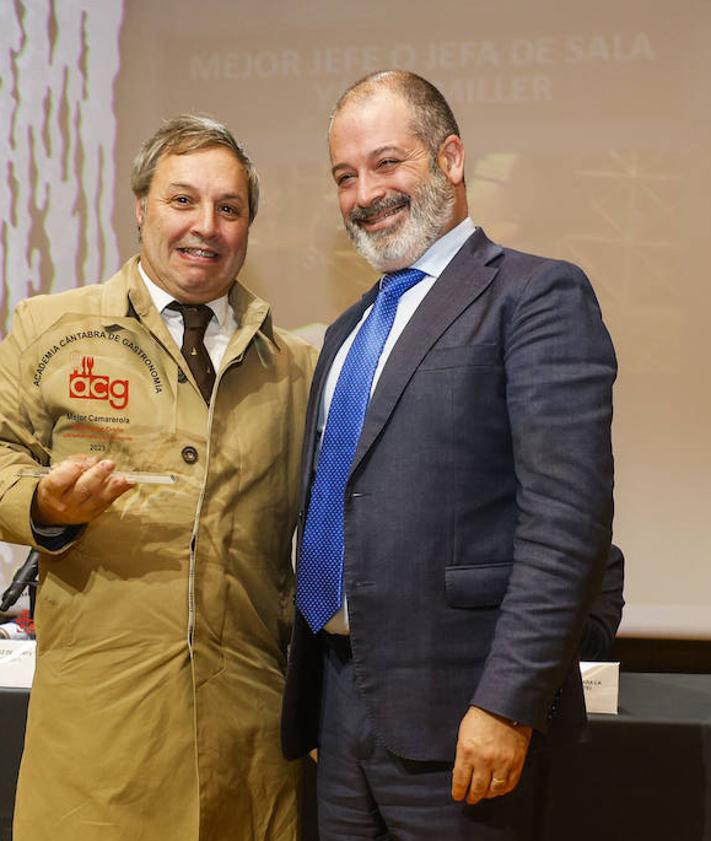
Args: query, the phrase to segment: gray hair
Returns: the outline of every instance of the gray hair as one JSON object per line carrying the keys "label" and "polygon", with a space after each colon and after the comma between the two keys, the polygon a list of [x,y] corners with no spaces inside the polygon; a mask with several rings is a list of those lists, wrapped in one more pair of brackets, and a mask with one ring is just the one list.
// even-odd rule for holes
{"label": "gray hair", "polygon": [[443,141],[450,135],[460,136],[459,127],[451,109],[443,95],[433,84],[413,72],[401,70],[380,70],[363,77],[352,85],[341,95],[331,114],[331,123],[343,108],[351,102],[364,100],[383,88],[400,95],[409,105],[412,113],[411,131],[425,144],[435,159]]}
{"label": "gray hair", "polygon": [[164,122],[160,129],[144,143],[133,162],[131,185],[134,195],[141,200],[149,191],[156,168],[161,157],[167,154],[183,155],[215,147],[225,147],[235,155],[244,169],[248,183],[249,221],[251,225],[256,216],[259,202],[259,178],[254,165],[244,149],[236,140],[230,131],[221,123],[207,116],[184,114]]}

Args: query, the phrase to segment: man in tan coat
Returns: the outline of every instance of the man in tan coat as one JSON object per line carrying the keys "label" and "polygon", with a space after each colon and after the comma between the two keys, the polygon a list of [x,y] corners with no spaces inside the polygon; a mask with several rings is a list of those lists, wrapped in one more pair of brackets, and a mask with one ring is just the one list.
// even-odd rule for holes
{"label": "man in tan coat", "polygon": [[[296,801],[299,767],[281,759],[278,736],[280,700],[292,609],[291,536],[296,516],[298,467],[305,403],[314,360],[309,346],[272,326],[268,305],[235,281],[245,257],[249,228],[257,211],[258,183],[252,163],[224,126],[206,118],[180,117],[165,124],[144,146],[134,163],[133,184],[142,251],[106,283],[24,301],[17,309],[12,332],[0,346],[0,538],[43,551],[36,613],[38,656],[16,804],[14,841],[199,841],[291,841],[297,834]],[[155,484],[117,475],[125,470],[175,477],[171,484]],[[53,470],[43,477],[27,475],[48,464]]]}

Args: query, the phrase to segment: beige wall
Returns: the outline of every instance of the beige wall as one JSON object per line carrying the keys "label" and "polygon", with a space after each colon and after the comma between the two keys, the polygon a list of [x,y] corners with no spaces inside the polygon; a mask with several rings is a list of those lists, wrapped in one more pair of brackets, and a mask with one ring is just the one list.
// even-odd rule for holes
{"label": "beige wall", "polygon": [[128,169],[137,146],[164,118],[185,110],[208,112],[227,122],[248,148],[262,175],[265,200],[252,232],[245,282],[272,302],[278,322],[289,327],[329,321],[375,279],[371,270],[354,255],[341,229],[329,176],[325,137],[328,111],[341,89],[361,75],[382,66],[412,67],[442,87],[458,116],[469,157],[468,180],[473,219],[503,243],[580,262],[591,277],[618,350],[621,372],[616,395],[617,511],[615,536],[628,557],[626,633],[711,637],[711,537],[706,526],[711,447],[707,325],[711,293],[707,292],[704,247],[708,231],[711,7],[706,0],[601,0],[593,4],[545,0],[534,4],[518,0],[442,0],[428,8],[407,2],[345,4],[324,0],[158,1],[134,0],[19,0],[0,5],[0,172],[8,174],[0,198],[1,319],[24,295],[102,279],[136,248]]}

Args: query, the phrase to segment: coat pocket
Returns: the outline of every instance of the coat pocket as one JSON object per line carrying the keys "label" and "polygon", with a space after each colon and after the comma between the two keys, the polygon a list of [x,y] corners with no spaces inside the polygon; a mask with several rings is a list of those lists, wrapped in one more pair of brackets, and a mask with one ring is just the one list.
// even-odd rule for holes
{"label": "coat pocket", "polygon": [[447,604],[452,607],[461,608],[494,608],[500,605],[506,593],[513,564],[512,562],[496,562],[498,563],[450,566],[445,568],[445,595]]}
{"label": "coat pocket", "polygon": [[502,365],[500,349],[498,343],[479,343],[470,345],[447,347],[435,346],[420,363],[419,370],[437,370],[462,367],[479,366],[488,367]]}

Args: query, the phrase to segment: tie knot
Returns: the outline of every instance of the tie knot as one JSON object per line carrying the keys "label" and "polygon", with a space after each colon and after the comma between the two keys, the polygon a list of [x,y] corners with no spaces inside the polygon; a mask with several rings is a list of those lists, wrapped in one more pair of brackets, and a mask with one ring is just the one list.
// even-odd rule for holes
{"label": "tie knot", "polygon": [[426,276],[426,272],[412,268],[407,268],[383,275],[381,282],[381,292],[389,297],[397,299],[409,289]]}
{"label": "tie knot", "polygon": [[173,301],[166,307],[172,310],[180,312],[183,317],[184,326],[186,330],[200,330],[203,335],[207,327],[214,314],[212,309],[208,306],[204,304],[185,304],[177,301]]}

